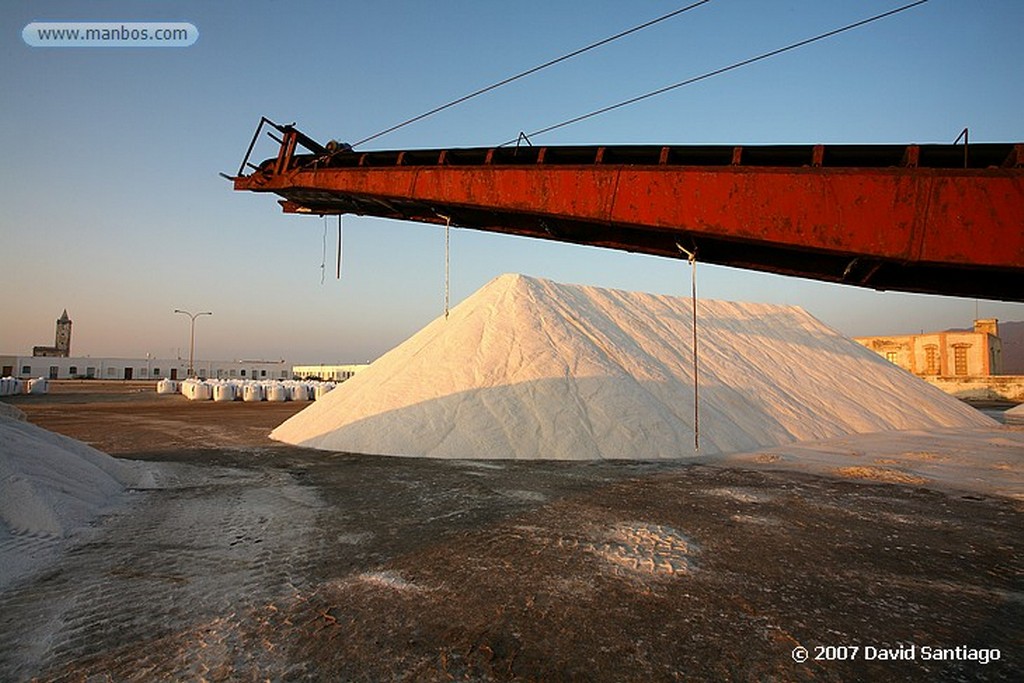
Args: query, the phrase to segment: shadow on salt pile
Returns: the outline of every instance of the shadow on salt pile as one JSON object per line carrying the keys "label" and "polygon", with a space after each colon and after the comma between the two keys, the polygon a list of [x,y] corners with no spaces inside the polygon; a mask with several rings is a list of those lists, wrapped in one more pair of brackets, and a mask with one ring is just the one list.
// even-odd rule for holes
{"label": "shadow on salt pile", "polygon": [[[766,401],[763,392],[716,385],[700,386],[700,451],[694,452],[693,389],[682,382],[638,382],[631,378],[550,379],[465,391],[344,423],[341,413],[332,430],[305,440],[291,441],[283,424],[270,437],[299,446],[352,453],[461,459],[644,460],[672,459],[749,451],[803,441],[818,441],[851,434],[958,426],[972,422],[958,415],[930,416],[907,405],[886,407],[885,411],[868,410],[853,397],[831,396],[829,411],[822,411],[822,404],[779,396]],[[976,425],[985,426],[987,418],[978,413]]]}
{"label": "shadow on salt pile", "polygon": [[[493,280],[452,310],[450,318],[435,320],[313,406],[296,415],[274,430],[270,437],[292,444],[346,452],[450,458],[548,459],[675,459],[694,454],[694,380],[691,300],[684,298],[564,284],[518,275],[505,275]],[[994,422],[822,324],[804,311],[794,307],[704,300],[698,303],[701,455],[739,451],[810,439],[817,440],[848,434],[913,428],[991,426]]]}

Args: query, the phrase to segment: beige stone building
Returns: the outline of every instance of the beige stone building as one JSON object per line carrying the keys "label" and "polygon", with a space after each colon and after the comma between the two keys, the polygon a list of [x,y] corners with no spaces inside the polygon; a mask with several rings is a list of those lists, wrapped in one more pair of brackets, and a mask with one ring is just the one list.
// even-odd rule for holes
{"label": "beige stone building", "polygon": [[874,351],[891,362],[918,376],[927,377],[984,377],[1002,374],[1001,343],[996,319],[975,320],[972,331],[951,331],[893,336],[859,337],[854,340]]}
{"label": "beige stone building", "polygon": [[33,357],[69,357],[70,353],[72,322],[68,316],[67,310],[65,308],[62,315],[56,322],[55,342],[54,346],[34,346],[33,351]]}
{"label": "beige stone building", "polygon": [[307,379],[312,378],[339,382],[344,381],[350,378],[355,374],[369,366],[368,364],[356,364],[328,365],[321,364],[317,365],[296,365],[292,366],[292,374],[295,379]]}

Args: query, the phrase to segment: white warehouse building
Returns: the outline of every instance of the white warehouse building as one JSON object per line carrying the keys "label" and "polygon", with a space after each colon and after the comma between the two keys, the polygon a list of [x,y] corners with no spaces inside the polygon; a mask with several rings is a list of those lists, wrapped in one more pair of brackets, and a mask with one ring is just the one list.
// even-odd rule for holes
{"label": "white warehouse building", "polygon": [[[26,379],[42,377],[50,379],[91,379],[114,380],[184,379],[188,376],[188,361],[181,359],[149,358],[74,357],[56,357],[0,355],[0,375]],[[196,360],[194,364],[196,375],[201,378],[232,379],[278,380],[291,379],[293,375],[291,366],[284,361],[243,360],[237,361]]]}
{"label": "white warehouse building", "polygon": [[[71,356],[71,335],[72,323],[66,309],[56,323],[55,342],[53,346],[35,346],[31,356],[0,354],[0,377],[12,377],[25,380],[39,378],[57,380],[72,379],[125,380],[157,380],[161,379],[182,380],[190,375],[188,361],[178,358],[135,358]],[[338,382],[349,378],[368,364],[336,365],[327,364],[291,366],[283,359],[277,361],[259,360],[194,360],[194,375],[201,379],[238,380],[282,380],[314,378]]]}

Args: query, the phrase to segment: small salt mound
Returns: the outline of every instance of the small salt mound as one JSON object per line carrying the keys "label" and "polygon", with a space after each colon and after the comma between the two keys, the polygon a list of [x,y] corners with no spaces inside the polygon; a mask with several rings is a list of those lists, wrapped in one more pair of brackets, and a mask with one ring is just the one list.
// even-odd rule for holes
{"label": "small salt mound", "polygon": [[120,461],[81,442],[48,431],[26,422],[0,416],[0,532],[62,536],[88,523],[130,485],[137,485],[144,473],[136,463]]}
{"label": "small salt mound", "polygon": [[4,417],[20,421],[26,421],[26,414],[18,408],[7,403],[0,402],[0,417]]}
{"label": "small salt mound", "polygon": [[[439,318],[364,370],[274,430],[270,437],[288,443],[330,450],[375,454],[461,458],[586,459],[610,458],[651,459],[693,455],[694,405],[690,299],[568,285],[517,275],[505,275],[493,280],[452,310],[449,319]],[[847,434],[934,427],[990,426],[995,422],[833,331],[797,307],[704,300],[698,305],[701,454],[744,451],[796,441],[824,439]]]}
{"label": "small salt mound", "polygon": [[67,538],[115,505],[126,487],[148,487],[154,485],[154,476],[148,465],[118,460],[83,443],[42,429],[29,423],[0,414],[0,588],[42,566],[65,543]]}

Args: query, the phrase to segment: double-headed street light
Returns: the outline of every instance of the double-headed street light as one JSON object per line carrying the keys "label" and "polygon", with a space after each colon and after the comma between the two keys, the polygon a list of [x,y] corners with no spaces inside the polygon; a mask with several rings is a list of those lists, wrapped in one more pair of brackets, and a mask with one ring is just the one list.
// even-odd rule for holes
{"label": "double-headed street light", "polygon": [[174,313],[184,314],[190,317],[191,322],[190,337],[190,345],[188,371],[188,377],[195,377],[194,366],[194,351],[195,329],[195,321],[198,316],[207,315],[212,315],[212,312],[201,312],[193,314],[188,311],[179,309],[175,309]]}

